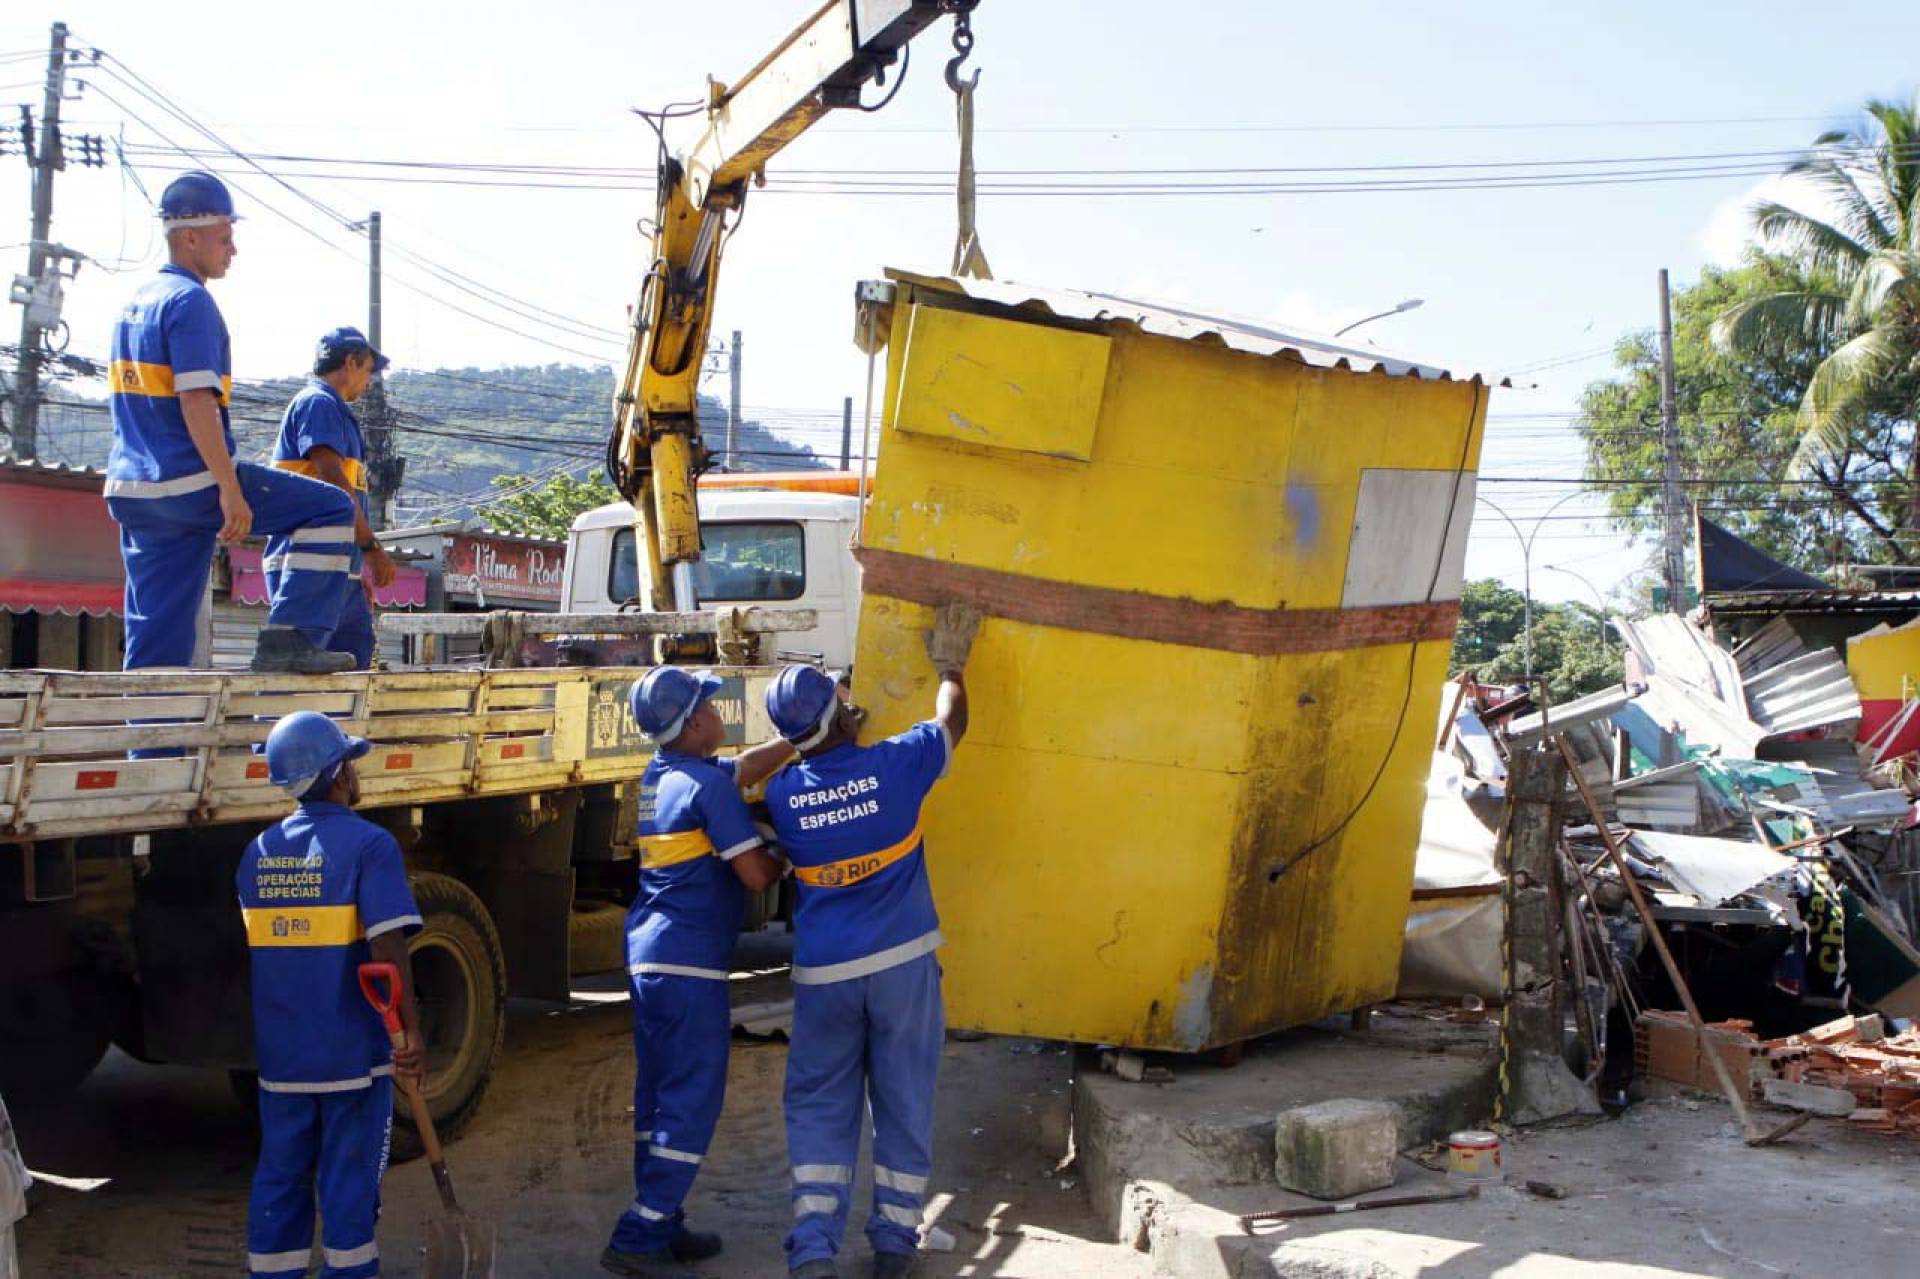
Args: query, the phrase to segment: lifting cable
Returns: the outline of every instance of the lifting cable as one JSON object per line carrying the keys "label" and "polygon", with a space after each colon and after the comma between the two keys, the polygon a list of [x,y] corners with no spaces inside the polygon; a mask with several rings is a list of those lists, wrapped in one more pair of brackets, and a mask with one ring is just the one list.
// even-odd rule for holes
{"label": "lifting cable", "polygon": [[971,54],[974,38],[970,24],[971,10],[969,6],[955,11],[952,44],[956,54],[945,66],[945,81],[955,96],[959,154],[956,187],[958,223],[951,272],[954,276],[991,280],[992,272],[980,243],[976,223],[976,187],[973,151],[974,115],[974,95],[981,73],[977,68],[963,81],[959,71]]}

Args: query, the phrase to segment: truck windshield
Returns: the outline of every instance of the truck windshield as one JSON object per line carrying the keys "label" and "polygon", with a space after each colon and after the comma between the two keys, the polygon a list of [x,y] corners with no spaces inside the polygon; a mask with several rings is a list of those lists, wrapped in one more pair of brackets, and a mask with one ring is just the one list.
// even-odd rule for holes
{"label": "truck windshield", "polygon": [[[702,522],[703,558],[695,570],[695,587],[701,601],[730,602],[792,601],[805,593],[805,557],[802,525],[795,522]],[[640,593],[636,535],[631,527],[616,533],[609,573],[609,598],[617,603],[638,599]]]}

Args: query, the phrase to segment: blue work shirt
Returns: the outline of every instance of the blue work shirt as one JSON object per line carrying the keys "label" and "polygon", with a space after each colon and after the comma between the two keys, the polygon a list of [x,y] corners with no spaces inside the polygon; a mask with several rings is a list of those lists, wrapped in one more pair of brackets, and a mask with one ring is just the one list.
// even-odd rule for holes
{"label": "blue work shirt", "polygon": [[114,438],[107,464],[106,497],[168,497],[215,485],[193,443],[177,396],[184,391],[204,389],[216,390],[228,455],[236,451],[228,416],[231,387],[231,354],[227,328],[214,299],[201,280],[185,268],[170,264],[138,289],[114,325],[108,383]]}
{"label": "blue work shirt", "polygon": [[308,802],[249,844],[235,877],[251,955],[255,1050],[262,1090],[301,1093],[337,1092],[369,1086],[374,1077],[391,1073],[391,1042],[382,1020],[366,1000],[358,983],[358,967],[370,959],[368,940],[395,929],[417,932],[423,921],[411,894],[400,849],[390,833],[335,803]]}
{"label": "blue work shirt", "polygon": [[950,764],[952,745],[943,725],[926,721],[867,748],[848,744],[790,765],[768,782],[767,801],[775,832],[798,880],[792,979],[800,984],[820,984],[865,976],[911,960],[940,946],[941,939],[926,868],[920,826],[921,803]]}
{"label": "blue work shirt", "polygon": [[346,400],[328,383],[316,375],[293,398],[284,413],[274,452],[273,466],[317,479],[316,468],[309,459],[313,450],[324,446],[342,457],[344,474],[353,490],[363,516],[367,514],[367,481],[364,444],[361,427]]}
{"label": "blue work shirt", "polygon": [[638,833],[642,864],[639,892],[628,914],[627,937],[629,973],[655,972],[726,980],[745,907],[745,889],[728,863],[763,842],[735,782],[735,760],[705,759],[661,749],[650,761],[640,782]]}

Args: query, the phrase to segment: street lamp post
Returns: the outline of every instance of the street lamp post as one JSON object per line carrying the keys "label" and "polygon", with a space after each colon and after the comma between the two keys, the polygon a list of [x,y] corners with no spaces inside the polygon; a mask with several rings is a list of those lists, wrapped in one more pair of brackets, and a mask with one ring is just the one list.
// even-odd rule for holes
{"label": "street lamp post", "polygon": [[1598,610],[1596,620],[1603,646],[1607,644],[1606,606],[1603,593],[1586,576],[1560,566],[1547,565],[1543,567],[1549,571],[1558,572],[1581,581],[1595,596]]}
{"label": "street lamp post", "polygon": [[1491,510],[1506,522],[1520,542],[1523,553],[1523,657],[1525,674],[1530,678],[1533,674],[1532,610],[1530,560],[1532,545],[1548,516],[1566,502],[1583,495],[1584,490],[1575,490],[1556,501],[1534,519],[1531,533],[1523,533],[1511,516],[1484,496],[1476,495],[1476,501]]}
{"label": "street lamp post", "polygon": [[1390,309],[1366,316],[1336,330],[1333,336],[1338,337],[1362,325],[1378,319],[1416,309],[1424,304],[1424,298],[1409,298],[1400,302]]}

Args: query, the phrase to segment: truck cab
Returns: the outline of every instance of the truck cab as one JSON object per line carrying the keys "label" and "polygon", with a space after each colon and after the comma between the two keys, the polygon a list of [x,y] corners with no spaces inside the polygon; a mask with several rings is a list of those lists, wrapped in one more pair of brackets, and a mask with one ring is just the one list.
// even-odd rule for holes
{"label": "truck cab", "polygon": [[[839,493],[740,488],[701,488],[698,493],[703,555],[694,572],[698,608],[733,605],[815,610],[818,616],[817,630],[772,636],[772,655],[818,661],[829,668],[844,669],[852,663],[860,602],[860,572],[850,552],[859,499]],[[624,607],[651,612],[650,583],[641,569],[632,505],[620,501],[578,515],[570,529],[561,611],[575,613],[617,612]]]}

